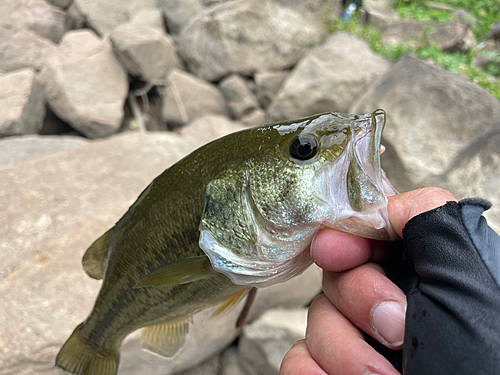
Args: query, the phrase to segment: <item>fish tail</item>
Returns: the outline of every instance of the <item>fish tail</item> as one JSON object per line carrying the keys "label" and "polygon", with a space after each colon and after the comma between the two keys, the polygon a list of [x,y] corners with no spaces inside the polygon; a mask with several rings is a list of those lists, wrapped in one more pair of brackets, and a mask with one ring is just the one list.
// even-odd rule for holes
{"label": "fish tail", "polygon": [[95,349],[86,343],[80,333],[80,328],[83,324],[79,324],[59,352],[56,359],[56,365],[74,374],[85,375],[116,375],[118,368],[118,364],[120,355],[118,350],[111,352],[103,352]]}

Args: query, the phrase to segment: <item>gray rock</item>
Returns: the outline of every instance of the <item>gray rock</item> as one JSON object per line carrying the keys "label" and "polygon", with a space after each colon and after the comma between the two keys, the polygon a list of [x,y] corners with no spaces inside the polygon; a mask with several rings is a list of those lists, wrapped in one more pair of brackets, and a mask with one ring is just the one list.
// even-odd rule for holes
{"label": "gray rock", "polygon": [[175,375],[218,375],[221,369],[221,356],[218,354],[214,355],[214,356],[195,368],[183,371]]}
{"label": "gray rock", "polygon": [[26,29],[7,26],[0,26],[0,72],[7,72],[25,68],[33,68],[39,71],[44,63],[46,58],[52,53],[56,47],[53,43],[46,39],[41,37],[33,31]]}
{"label": "gray rock", "polygon": [[394,12],[393,1],[394,0],[364,0],[363,3],[363,8],[367,9],[384,13],[390,13]]}
{"label": "gray rock", "polygon": [[247,375],[241,367],[237,354],[236,347],[230,346],[224,353],[222,359],[222,368],[221,375]]}
{"label": "gray rock", "polygon": [[104,137],[117,131],[121,124],[123,116],[123,107],[128,91],[128,76],[112,53],[111,46],[106,41],[102,41],[92,32],[88,30],[73,31],[66,34],[56,52],[49,58],[40,75],[50,107],[59,117],[67,122],[74,128],[89,138]]}
{"label": "gray rock", "polygon": [[46,0],[53,5],[63,9],[67,9],[72,5],[73,1],[74,0]]}
{"label": "gray rock", "polygon": [[252,374],[278,375],[281,362],[287,352],[295,342],[305,337],[307,317],[307,308],[292,310],[286,310],[282,309],[270,310],[265,313],[255,322],[243,328],[243,333],[239,340],[238,351],[239,361],[245,372]]}
{"label": "gray rock", "polygon": [[62,150],[81,146],[86,143],[86,139],[81,137],[69,136],[50,136],[28,135],[17,137],[11,137],[0,139],[0,167],[4,167],[21,163],[41,156],[46,155]]}
{"label": "gray rock", "polygon": [[125,1],[119,0],[108,0],[104,1],[96,0],[74,0],[74,4],[78,10],[85,18],[88,25],[101,36],[109,33],[118,26],[129,21],[143,9],[155,9],[155,0],[129,0]]}
{"label": "gray rock", "polygon": [[368,11],[368,19],[370,23],[380,30],[384,44],[404,44],[419,45],[424,40],[434,44],[443,51],[452,52],[461,50],[465,44],[464,40],[468,35],[468,31],[469,27],[467,23],[457,21],[443,22],[431,22],[407,19],[401,19],[389,16],[379,12],[373,11]]}
{"label": "gray rock", "polygon": [[151,9],[147,8],[142,10],[133,18],[131,22],[137,25],[139,25],[159,29],[164,31],[164,24],[163,15],[161,11],[157,9]]}
{"label": "gray rock", "polygon": [[[185,127],[183,136],[170,133],[127,133],[34,159],[24,163],[0,169],[0,296],[0,336],[2,340],[0,359],[2,374],[31,375],[43,373],[47,375],[59,375],[64,373],[54,367],[54,359],[59,349],[77,324],[84,320],[91,308],[101,283],[88,277],[81,268],[81,257],[91,242],[116,222],[151,180],[172,164],[206,141],[207,134],[222,135],[222,131],[232,132],[242,128],[237,125],[221,130],[220,121],[208,121],[200,128],[194,123]],[[123,345],[119,375],[148,374],[168,375],[195,366],[216,354],[233,340],[238,333],[234,326],[244,302],[218,319],[210,319],[213,310],[207,309],[194,316],[186,344],[174,358],[166,359],[140,349],[140,330],[129,335]],[[309,302],[321,287],[321,277],[313,267],[286,283],[259,290],[251,314],[258,317],[264,310],[280,305],[297,307]]]}
{"label": "gray rock", "polygon": [[198,0],[157,0],[157,5],[163,12],[165,16],[168,32],[173,35],[179,34],[181,30],[195,19],[204,14],[204,11]]}
{"label": "gray rock", "polygon": [[[160,28],[148,26],[144,26],[135,22],[130,22],[121,25],[111,32],[111,39],[115,53],[123,63],[131,75],[141,77],[145,82],[156,83],[165,82],[167,76],[170,70],[177,68],[181,68],[181,63],[177,54],[175,44],[172,38],[166,34]],[[141,24],[146,20],[140,19]]]}
{"label": "gray rock", "polygon": [[[437,178],[447,173],[460,153],[478,136],[488,131],[500,115],[500,102],[487,91],[464,77],[431,65],[408,55],[401,60],[351,108],[352,113],[361,113],[377,108],[385,109],[389,118],[385,128],[383,142],[387,149],[388,155],[382,155],[382,162],[389,178],[397,189],[402,191],[434,184]],[[461,191],[465,195],[472,194],[477,180],[462,180],[461,185],[448,185],[451,190]],[[483,197],[488,199],[496,194],[496,189]],[[384,166],[386,159],[391,161],[391,167]],[[491,210],[492,216],[497,208]]]}
{"label": "gray rock", "polygon": [[390,63],[381,57],[373,53],[367,44],[351,35],[341,32],[332,35],[321,45],[310,50],[296,66],[281,87],[273,102],[268,109],[268,117],[274,121],[308,116],[317,113],[330,111],[347,112],[352,102],[383,75],[390,68]]}
{"label": "gray rock", "polygon": [[67,30],[67,16],[64,12],[42,0],[3,0],[0,4],[0,25],[9,26],[17,28],[28,28],[44,38],[48,39],[55,43],[59,42],[63,35]]}
{"label": "gray rock", "polygon": [[187,125],[179,129],[178,132],[184,139],[189,140],[193,139],[200,143],[207,143],[214,139],[220,138],[224,135],[244,129],[244,127],[241,123],[233,121],[226,117],[221,115],[209,114],[193,120]]}
{"label": "gray rock", "polygon": [[470,27],[475,28],[477,25],[477,19],[472,14],[468,13],[465,9],[461,8],[454,10],[450,15],[451,19],[454,20],[460,21],[468,24]]}
{"label": "gray rock", "polygon": [[67,10],[68,17],[68,21],[71,25],[71,29],[80,29],[84,27],[86,20],[85,16],[82,14],[77,5],[73,2]]}
{"label": "gray rock", "polygon": [[45,113],[45,102],[43,90],[36,78],[34,70],[30,69],[24,69],[0,76],[0,87],[2,87],[0,94],[0,136],[30,134],[36,133],[41,129]]}
{"label": "gray rock", "polygon": [[267,121],[265,111],[260,108],[257,108],[248,114],[242,117],[240,120],[243,124],[249,127],[255,127],[263,125],[265,125]]}
{"label": "gray rock", "polygon": [[247,1],[239,0],[225,3],[210,9],[203,15],[184,28],[178,40],[179,53],[187,64],[189,70],[199,77],[211,81],[215,81],[232,73],[240,73],[244,75],[250,75],[257,71],[276,70],[292,67],[307,49],[323,40],[326,34],[325,26],[317,13],[299,10],[267,0],[255,0]]}
{"label": "gray rock", "polygon": [[267,108],[279,90],[283,82],[290,72],[288,71],[278,71],[274,72],[267,72],[255,73],[254,78],[257,90],[257,98],[260,104],[263,108]]}
{"label": "gray rock", "polygon": [[233,118],[238,119],[248,114],[259,107],[259,105],[255,96],[251,91],[243,78],[238,75],[234,74],[220,81],[219,87],[226,101],[229,111]]}
{"label": "gray rock", "polygon": [[187,123],[196,118],[208,114],[216,114],[227,115],[226,105],[223,97],[217,87],[197,78],[186,72],[175,69],[169,74],[167,81],[167,89],[164,96],[163,107],[163,117],[166,122],[175,126],[181,125]]}

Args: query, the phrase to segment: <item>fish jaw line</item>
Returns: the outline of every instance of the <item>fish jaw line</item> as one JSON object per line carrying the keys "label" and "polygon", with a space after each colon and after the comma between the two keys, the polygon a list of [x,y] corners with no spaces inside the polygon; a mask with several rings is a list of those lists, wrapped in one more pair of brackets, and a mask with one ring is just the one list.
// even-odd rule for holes
{"label": "fish jaw line", "polygon": [[372,113],[371,117],[366,116],[351,126],[351,139],[343,153],[334,162],[325,164],[318,172],[315,179],[315,183],[318,199],[326,204],[326,218],[321,224],[326,227],[373,239],[386,240],[393,240],[397,238],[389,220],[387,210],[388,196],[397,194],[380,167],[380,146],[381,135],[385,122],[385,112],[378,110]]}

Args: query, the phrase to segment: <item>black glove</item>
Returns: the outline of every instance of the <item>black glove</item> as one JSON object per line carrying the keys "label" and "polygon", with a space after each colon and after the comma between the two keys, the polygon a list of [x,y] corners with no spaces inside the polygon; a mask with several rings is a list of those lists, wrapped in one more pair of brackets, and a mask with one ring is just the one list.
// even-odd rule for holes
{"label": "black glove", "polygon": [[387,274],[407,295],[408,306],[406,316],[405,337],[402,351],[391,351],[372,339],[368,339],[371,345],[389,359],[397,369],[406,375],[481,374],[500,374],[500,238],[487,224],[481,214],[492,205],[487,201],[476,197],[447,204],[412,218],[403,229],[403,249],[398,258],[394,257],[384,265]]}

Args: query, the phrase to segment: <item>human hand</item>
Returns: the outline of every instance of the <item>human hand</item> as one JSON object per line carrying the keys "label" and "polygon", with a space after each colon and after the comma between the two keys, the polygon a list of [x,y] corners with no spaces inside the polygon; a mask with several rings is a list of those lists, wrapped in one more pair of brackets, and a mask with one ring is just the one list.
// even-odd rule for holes
{"label": "human hand", "polygon": [[[323,294],[316,298],[309,309],[308,324],[306,339],[298,342],[292,347],[283,360],[279,375],[320,375],[351,374],[355,375],[378,374],[399,374],[389,361],[365,341],[363,331],[390,349],[401,349],[403,343],[405,322],[406,296],[399,288],[386,277],[381,267],[374,262],[381,260],[387,251],[388,243],[363,238],[329,229],[318,232],[311,246],[311,255],[316,264],[324,269],[323,284]],[[457,201],[456,196],[445,190],[434,188],[425,188],[390,197],[388,205],[389,218],[396,233],[401,237],[403,228],[410,219],[419,214],[443,205],[448,201]]]}

